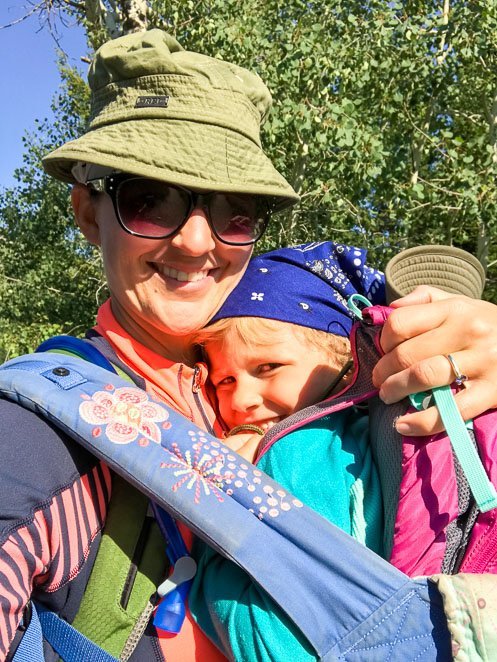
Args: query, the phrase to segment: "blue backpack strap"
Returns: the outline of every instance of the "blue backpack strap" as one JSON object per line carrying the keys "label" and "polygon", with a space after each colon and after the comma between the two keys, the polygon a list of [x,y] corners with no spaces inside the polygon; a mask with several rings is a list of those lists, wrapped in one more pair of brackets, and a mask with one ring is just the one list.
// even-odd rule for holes
{"label": "blue backpack strap", "polygon": [[43,638],[41,626],[37,612],[32,601],[26,606],[23,618],[24,621],[29,621],[15,653],[13,657],[11,658],[12,662],[38,662],[44,660],[43,649]]}
{"label": "blue backpack strap", "polygon": [[[300,502],[269,477],[194,424],[141,390],[105,370],[75,358],[49,353],[20,357],[0,367],[0,388],[6,396],[43,415],[89,450],[172,515],[182,521],[213,548],[236,563],[279,604],[308,640],[321,660],[374,660],[380,648],[387,658],[407,660],[423,659],[450,659],[450,640],[441,598],[427,579],[412,580]],[[261,550],[273,550],[277,563],[261,563]]]}
{"label": "blue backpack strap", "polygon": [[[84,340],[66,335],[59,335],[45,341],[36,349],[36,353],[49,352],[66,352],[70,355],[76,356],[130,380],[131,382],[131,377],[116,368],[96,346]],[[190,580],[182,584],[175,590],[170,591],[166,597],[160,602],[154,617],[154,625],[161,630],[178,634],[183,624],[186,613],[184,604],[192,583]],[[163,536],[167,543],[166,551],[172,566],[181,558],[189,555],[176,523],[170,515],[152,502],[155,517]]]}
{"label": "blue backpack strap", "polygon": [[12,662],[42,662],[44,658],[42,641],[44,637],[64,662],[117,662],[116,659],[79,632],[68,623],[53,612],[48,610],[39,604],[31,603],[31,619],[14,657]]}
{"label": "blue backpack strap", "polygon": [[[29,605],[29,623],[26,629],[13,658],[11,662],[36,662],[44,660],[43,649],[43,639],[47,640],[64,662],[80,662],[84,660],[88,662],[115,662],[115,658],[84,636],[58,615],[31,601]],[[71,355],[75,355],[114,373],[117,373],[110,362],[94,347],[80,339],[69,336],[59,336],[48,339],[37,348],[35,352],[54,351],[66,351]]]}
{"label": "blue backpack strap", "polygon": [[71,355],[77,356],[83,359],[101,367],[113,373],[118,373],[112,364],[98,349],[89,343],[81,339],[65,335],[60,335],[48,339],[39,345],[35,352],[38,353],[52,351],[67,352]]}

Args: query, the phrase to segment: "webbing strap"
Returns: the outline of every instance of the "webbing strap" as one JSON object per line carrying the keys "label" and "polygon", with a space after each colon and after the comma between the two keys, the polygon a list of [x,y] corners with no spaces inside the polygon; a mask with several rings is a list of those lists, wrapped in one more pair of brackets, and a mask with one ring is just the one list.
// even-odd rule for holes
{"label": "webbing strap", "polygon": [[466,425],[458,409],[450,387],[444,386],[432,389],[435,402],[451,442],[452,447],[464,473],[479,510],[485,512],[497,507],[497,493],[494,486],[489,479],[481,460],[468,432]]}
{"label": "webbing strap", "polygon": [[11,662],[38,662],[44,660],[43,649],[43,638],[41,626],[36,610],[32,602],[28,607],[31,614],[30,622],[24,633],[14,656]]}
{"label": "webbing strap", "polygon": [[117,660],[87,638],[53,612],[47,610],[39,604],[36,608],[32,602],[31,621],[22,639],[12,662],[43,662],[44,658],[42,642],[42,636],[48,641],[64,662],[113,662],[117,662]]}

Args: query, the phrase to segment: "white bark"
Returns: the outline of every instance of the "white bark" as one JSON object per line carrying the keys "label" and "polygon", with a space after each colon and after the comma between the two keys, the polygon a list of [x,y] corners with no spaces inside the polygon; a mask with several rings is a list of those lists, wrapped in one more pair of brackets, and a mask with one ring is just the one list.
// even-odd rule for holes
{"label": "white bark", "polygon": [[122,23],[123,34],[127,34],[133,32],[145,31],[147,28],[147,15],[148,9],[147,0],[122,0],[123,25]]}

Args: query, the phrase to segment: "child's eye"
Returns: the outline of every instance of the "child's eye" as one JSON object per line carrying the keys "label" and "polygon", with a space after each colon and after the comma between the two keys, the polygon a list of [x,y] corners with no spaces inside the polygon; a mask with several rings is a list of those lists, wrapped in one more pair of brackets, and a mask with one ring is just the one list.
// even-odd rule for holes
{"label": "child's eye", "polygon": [[258,366],[258,370],[259,374],[268,373],[280,367],[281,367],[282,364],[278,363],[265,363],[267,364],[262,364]]}
{"label": "child's eye", "polygon": [[214,385],[216,389],[220,387],[228,385],[234,383],[234,377],[230,376],[227,376],[219,381]]}

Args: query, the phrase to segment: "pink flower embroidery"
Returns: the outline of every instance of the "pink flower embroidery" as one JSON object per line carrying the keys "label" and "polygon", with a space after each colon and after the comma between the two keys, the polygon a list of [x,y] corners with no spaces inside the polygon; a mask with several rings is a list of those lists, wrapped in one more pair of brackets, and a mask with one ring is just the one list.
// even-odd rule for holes
{"label": "pink flower embroidery", "polygon": [[94,393],[91,399],[86,399],[80,404],[79,413],[86,422],[97,425],[101,428],[105,426],[105,434],[111,442],[121,444],[127,444],[135,441],[138,437],[150,439],[156,443],[160,443],[161,434],[157,424],[166,420],[169,415],[166,409],[157,404],[150,401],[146,392],[132,387],[120,387],[111,392],[107,390]]}

